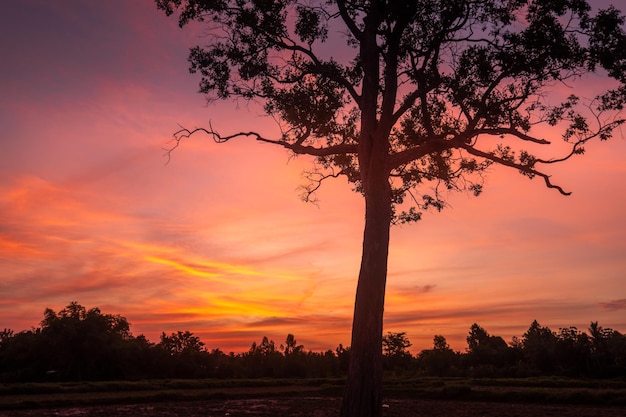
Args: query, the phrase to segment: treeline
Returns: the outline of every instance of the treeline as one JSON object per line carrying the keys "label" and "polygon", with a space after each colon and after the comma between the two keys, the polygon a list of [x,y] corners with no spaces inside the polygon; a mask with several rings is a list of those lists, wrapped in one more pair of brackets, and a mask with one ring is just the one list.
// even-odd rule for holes
{"label": "treeline", "polygon": [[[227,354],[219,349],[208,350],[199,338],[187,330],[168,334],[162,333],[158,343],[152,343],[143,336],[132,336],[127,319],[119,315],[104,314],[97,308],[87,309],[74,301],[58,313],[46,308],[40,327],[17,333],[7,329],[0,332],[0,382],[53,381],[176,378],[228,378],[293,377],[306,378],[343,376],[347,371],[350,349],[339,345],[336,349],[323,352],[306,351],[291,333],[279,346],[265,336],[260,343],[253,342],[248,352]],[[384,365],[387,372],[404,375],[491,377],[518,377],[548,375],[587,377],[607,377],[626,376],[626,336],[615,330],[599,326],[597,322],[592,322],[587,333],[573,327],[560,329],[556,332],[534,321],[524,335],[507,343],[501,337],[492,335],[476,323],[471,326],[467,339],[468,346],[465,352],[452,351],[443,335],[434,336],[433,347],[413,356],[407,351],[411,344],[405,332],[387,334],[383,340]]]}

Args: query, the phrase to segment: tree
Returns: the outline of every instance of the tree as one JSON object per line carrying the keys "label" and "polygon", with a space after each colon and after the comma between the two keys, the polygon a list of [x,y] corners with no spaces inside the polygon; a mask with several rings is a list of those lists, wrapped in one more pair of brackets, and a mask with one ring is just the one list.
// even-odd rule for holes
{"label": "tree", "polygon": [[0,333],[0,350],[2,349],[5,344],[11,340],[14,336],[15,335],[13,330],[6,328],[4,328]]}
{"label": "tree", "polygon": [[579,331],[576,327],[572,326],[567,328],[560,328],[557,335],[556,346],[556,356],[558,360],[559,373],[569,376],[578,376],[582,374],[587,374],[590,362],[590,355],[591,351],[589,339],[586,333]]}
{"label": "tree", "polygon": [[95,307],[88,310],[77,302],[72,302],[57,314],[51,308],[46,308],[41,325],[41,336],[48,347],[47,355],[50,359],[48,371],[59,371],[64,379],[95,379],[118,378],[123,376],[123,367],[118,354],[123,344],[131,339],[130,326],[126,318],[119,315],[102,314],[99,308]]}
{"label": "tree", "polygon": [[471,325],[469,334],[466,338],[467,343],[469,352],[473,352],[477,350],[481,346],[486,346],[489,342],[490,336],[487,331],[476,323]]}
{"label": "tree", "polygon": [[487,367],[490,372],[496,367],[500,368],[506,365],[508,354],[508,345],[501,337],[491,335],[482,327],[475,323],[470,328],[469,334],[466,338],[468,345],[468,350],[467,359],[470,365]]}
{"label": "tree", "polygon": [[188,355],[198,353],[205,351],[204,344],[199,338],[188,331],[183,332],[179,331],[175,333],[171,333],[168,337],[163,331],[160,337],[160,341],[159,346],[160,346],[171,355]]}
{"label": "tree", "polygon": [[248,372],[250,373],[252,377],[272,377],[276,376],[282,363],[282,355],[276,348],[274,341],[269,339],[265,335],[259,345],[254,341],[246,355]]}
{"label": "tree", "polygon": [[305,377],[307,372],[306,356],[303,345],[299,345],[293,334],[288,334],[285,341],[285,345],[280,344],[280,349],[282,350],[284,357],[283,361],[284,365],[282,375],[288,377]]}
{"label": "tree", "polygon": [[440,351],[448,351],[452,349],[448,345],[447,341],[443,335],[435,335],[433,338],[433,350]]}
{"label": "tree", "polygon": [[407,337],[405,332],[400,332],[396,333],[392,332],[388,332],[386,336],[384,336],[382,341],[383,349],[385,356],[391,357],[396,356],[403,356],[409,354],[408,349],[412,344]]}
{"label": "tree", "polygon": [[209,356],[205,349],[204,344],[200,339],[191,332],[187,331],[177,331],[176,333],[172,333],[168,336],[163,331],[160,337],[160,343],[156,346],[160,355],[160,367],[162,371],[164,368],[167,374],[174,377],[206,377],[208,372],[207,363]]}
{"label": "tree", "polygon": [[523,349],[527,362],[536,369],[544,373],[550,373],[554,370],[556,359],[556,350],[557,338],[556,334],[547,327],[542,327],[535,319],[522,338]]}
{"label": "tree", "polygon": [[610,374],[621,375],[626,368],[626,336],[610,328],[604,328],[596,322],[591,322],[589,329],[591,345],[591,350],[594,366],[598,375],[605,376],[613,376]]}
{"label": "tree", "polygon": [[407,369],[410,364],[412,357],[408,349],[412,344],[406,335],[406,332],[389,332],[383,337],[382,344],[385,359],[390,369],[395,370],[393,369],[400,368]]}
{"label": "tree", "polygon": [[296,355],[300,354],[304,352],[304,345],[298,345],[294,335],[289,333],[286,338],[285,345],[281,345],[280,347],[283,352],[284,356],[287,357],[292,355]]}
{"label": "tree", "polygon": [[457,360],[458,356],[449,346],[444,336],[440,335],[435,335],[433,338],[433,349],[421,351],[418,356],[420,367],[426,371],[429,375],[442,376],[447,376],[450,370]]}
{"label": "tree", "polygon": [[[238,99],[258,101],[279,122],[280,132],[274,138],[257,132],[220,133],[212,126],[175,132],[172,150],[191,135],[202,131],[219,143],[245,137],[282,147],[297,155],[311,155],[316,162],[304,190],[305,201],[315,199],[315,191],[329,178],[344,176],[365,199],[365,222],[362,253],[353,320],[349,374],[341,416],[380,416],[382,412],[382,330],[390,224],[419,220],[422,210],[444,208],[444,190],[481,192],[484,170],[495,164],[518,171],[526,177],[543,179],[546,186],[568,195],[567,191],[553,182],[547,168],[584,152],[584,145],[592,139],[606,140],[624,120],[616,115],[626,100],[626,39],[621,12],[612,7],[593,14],[587,0],[428,0],[412,1],[372,0],[156,0],[157,6],[168,15],[178,12],[180,27],[197,20],[206,24],[206,45],[192,48],[189,57],[190,71],[201,75],[200,90],[209,100]],[[611,88],[591,98],[567,97],[555,102],[546,95],[555,84],[573,85],[589,72],[603,73],[617,81]],[[541,124],[560,130],[566,149],[542,136]]]}

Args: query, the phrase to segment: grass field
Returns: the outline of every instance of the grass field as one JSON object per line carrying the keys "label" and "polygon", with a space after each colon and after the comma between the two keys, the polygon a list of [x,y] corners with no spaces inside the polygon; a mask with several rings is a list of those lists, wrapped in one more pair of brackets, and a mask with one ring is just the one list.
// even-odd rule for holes
{"label": "grass field", "polygon": [[[157,380],[90,382],[0,384],[0,410],[41,410],[54,408],[141,404],[190,403],[200,401],[238,401],[242,403],[261,400],[267,404],[277,398],[296,399],[299,407],[312,398],[321,399],[330,407],[341,397],[344,379],[333,378],[329,379],[253,379]],[[551,378],[496,379],[440,378],[388,378],[385,383],[385,397],[388,402],[396,402],[424,400],[464,403],[534,404],[546,405],[616,407],[626,410],[626,379],[599,380]]]}

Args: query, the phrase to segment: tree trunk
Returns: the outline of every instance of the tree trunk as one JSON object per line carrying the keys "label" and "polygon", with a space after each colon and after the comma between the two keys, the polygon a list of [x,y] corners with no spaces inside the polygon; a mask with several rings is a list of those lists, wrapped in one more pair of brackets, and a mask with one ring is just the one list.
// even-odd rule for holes
{"label": "tree trunk", "polygon": [[389,237],[391,217],[391,194],[387,174],[381,166],[375,163],[370,168],[365,190],[366,211],[362,258],[357,288],[350,351],[350,363],[347,383],[341,410],[341,417],[380,417],[382,413],[382,340],[384,301],[389,245]]}

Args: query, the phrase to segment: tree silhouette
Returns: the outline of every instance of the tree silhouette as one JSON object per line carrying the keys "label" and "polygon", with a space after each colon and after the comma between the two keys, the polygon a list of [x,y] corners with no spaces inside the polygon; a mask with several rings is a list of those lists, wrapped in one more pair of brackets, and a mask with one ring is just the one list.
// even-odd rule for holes
{"label": "tree silhouette", "polygon": [[204,343],[200,341],[200,339],[192,333],[188,331],[178,331],[178,332],[167,335],[163,332],[160,337],[160,346],[172,355],[180,355],[196,353],[204,351]]}
{"label": "tree silhouette", "polygon": [[409,367],[412,356],[408,350],[408,349],[412,344],[406,335],[406,332],[387,332],[387,334],[383,337],[382,344],[384,356],[384,363],[389,369],[394,370],[399,368],[406,369]]}
{"label": "tree silhouette", "polygon": [[396,356],[403,356],[410,353],[407,350],[412,344],[406,335],[406,332],[388,332],[383,338],[383,342],[382,342],[384,354],[389,357]]}
{"label": "tree silhouette", "polygon": [[293,334],[288,334],[285,341],[285,345],[281,344],[280,349],[282,350],[284,357],[284,366],[283,375],[289,377],[297,376],[302,377],[306,376],[306,363],[305,359],[304,346],[298,344]]}
{"label": "tree silhouette", "polygon": [[[46,308],[41,328],[18,332],[6,328],[0,331],[0,382],[59,381],[173,378],[259,378],[263,377],[296,378],[327,378],[347,375],[350,350],[340,345],[335,349],[317,353],[305,350],[290,333],[278,350],[275,343],[265,336],[259,344],[254,343],[246,353],[225,353],[218,348],[207,350],[203,342],[189,331],[180,331],[161,335],[159,344],[152,343],[143,335],[133,337],[126,319],[118,315],[102,314],[99,308],[86,309],[75,301],[58,313]],[[476,377],[550,375],[589,377],[619,377],[626,373],[626,335],[591,321],[588,334],[573,327],[561,328],[557,334],[535,320],[521,339],[514,336],[509,347],[500,336],[491,335],[476,323],[470,327],[467,353],[453,352],[443,335],[434,335],[432,349],[423,350],[414,358],[406,349],[411,345],[404,332],[388,333],[385,337],[385,364],[392,370],[407,369],[428,375]]]}
{"label": "tree silhouette", "polygon": [[503,367],[506,363],[507,359],[508,347],[507,343],[499,336],[490,335],[484,328],[475,323],[470,328],[469,334],[466,338],[468,345],[468,351],[466,361],[470,366],[485,367]]}
{"label": "tree silhouette", "polygon": [[208,356],[203,343],[199,338],[188,331],[178,331],[167,336],[163,331],[160,337],[160,342],[156,346],[157,350],[163,354],[160,360],[162,367],[167,369],[170,374],[180,377],[197,377],[205,375],[207,371],[207,367],[205,361]]}
{"label": "tree silhouette", "polygon": [[590,366],[591,358],[591,344],[589,338],[586,333],[578,331],[577,327],[571,327],[567,328],[561,328],[558,336],[556,347],[557,355],[559,362],[560,372],[570,376],[577,376],[581,374],[587,374]]}
{"label": "tree silhouette", "polygon": [[[626,40],[621,13],[612,7],[594,14],[586,0],[421,0],[417,1],[361,0],[311,1],[295,0],[155,0],[168,16],[177,11],[181,28],[193,20],[206,23],[206,45],[192,48],[189,57],[190,71],[201,75],[200,90],[209,100],[236,99],[260,101],[279,124],[280,133],[270,138],[258,132],[219,132],[212,127],[179,130],[168,153],[193,134],[203,131],[219,143],[245,137],[284,147],[294,154],[312,155],[316,161],[304,193],[305,200],[315,199],[315,191],[328,179],[344,175],[365,198],[365,222],[362,257],[357,288],[350,356],[350,369],[341,416],[380,416],[382,412],[382,329],[390,228],[391,223],[417,221],[425,208],[443,209],[443,190],[481,192],[484,171],[494,163],[518,171],[526,177],[542,179],[547,187],[569,194],[552,180],[547,168],[584,152],[584,144],[593,139],[606,140],[624,120],[615,115],[626,100]],[[572,96],[550,99],[546,94],[556,85],[572,86],[589,72],[599,72],[617,80],[610,89],[590,98]],[[541,125],[559,129],[565,148],[546,136]]]}
{"label": "tree silhouette", "polygon": [[99,308],[92,308],[88,310],[77,302],[72,302],[58,313],[47,307],[45,311],[40,333],[48,348],[47,356],[50,356],[49,371],[61,372],[63,378],[72,379],[104,379],[124,376],[123,367],[119,360],[120,356],[118,353],[123,343],[131,339],[130,326],[126,318],[116,315],[102,314]]}
{"label": "tree silhouette", "polygon": [[544,373],[551,372],[554,370],[556,359],[556,348],[557,336],[550,328],[541,326],[535,319],[522,338],[523,347],[526,360],[529,364]]}
{"label": "tree silhouette", "polygon": [[446,351],[451,350],[447,342],[447,341],[443,335],[435,335],[433,338],[433,350],[442,351]]}

